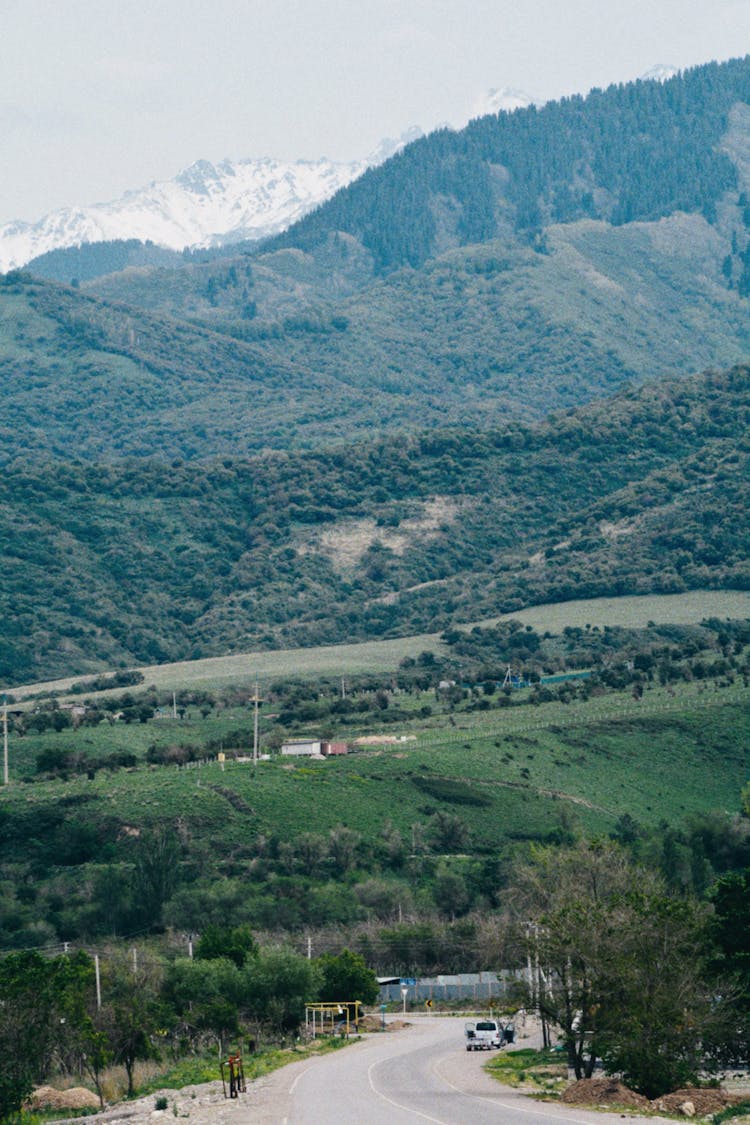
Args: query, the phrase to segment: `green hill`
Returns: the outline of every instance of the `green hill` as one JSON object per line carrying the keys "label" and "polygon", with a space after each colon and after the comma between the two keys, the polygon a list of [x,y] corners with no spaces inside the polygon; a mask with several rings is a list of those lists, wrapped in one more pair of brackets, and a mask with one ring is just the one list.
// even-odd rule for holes
{"label": "green hill", "polygon": [[259,347],[195,325],[157,317],[14,272],[0,279],[0,364],[5,389],[0,407],[1,458],[4,464],[19,456],[41,459],[74,457],[91,461],[135,458],[189,459],[221,455],[244,455],[264,448],[320,443],[330,436],[330,416],[354,414],[354,426],[374,426],[378,413],[377,397],[310,368],[269,358]]}
{"label": "green hill", "polygon": [[[370,937],[398,919],[428,925],[454,918],[465,938],[498,902],[513,857],[526,854],[531,842],[569,842],[577,832],[614,836],[664,873],[675,890],[705,890],[717,873],[748,863],[748,834],[736,815],[748,765],[748,623],[714,621],[686,628],[653,625],[638,631],[575,628],[543,636],[512,621],[504,629],[463,631],[452,644],[455,654],[498,660],[511,645],[514,659],[557,659],[563,667],[585,655],[595,667],[590,679],[514,691],[437,687],[436,665],[413,660],[390,675],[351,677],[343,700],[338,680],[265,683],[261,731],[263,750],[301,732],[317,738],[323,729],[352,743],[350,755],[322,762],[276,756],[254,768],[247,758],[253,723],[246,685],[226,685],[218,695],[190,689],[177,693],[178,715],[148,686],[104,700],[78,695],[86,708],[76,721],[62,708],[25,713],[11,732],[12,784],[0,791],[1,867],[0,949],[136,934],[168,924],[180,931],[201,932],[209,922],[296,932],[342,925],[367,927]],[[154,886],[166,831],[168,875]],[[462,895],[446,893],[451,879]]]}
{"label": "green hill", "polygon": [[132,268],[145,267],[176,267],[183,264],[185,260],[181,254],[156,245],[152,242],[141,242],[135,239],[128,239],[84,244],[51,251],[38,256],[28,263],[27,270],[39,278],[74,285],[105,275]]}
{"label": "green hill", "polygon": [[[327,436],[457,422],[491,426],[507,418],[532,418],[612,392],[629,383],[743,362],[749,350],[747,299],[750,292],[749,203],[750,58],[696,68],[665,83],[639,82],[479,121],[456,133],[444,130],[416,142],[380,168],[372,170],[280,237],[235,259],[186,264],[182,269],[128,271],[91,282],[91,290],[106,298],[210,327],[257,346],[271,363],[281,361],[332,379],[327,406],[309,400],[308,424],[326,409]],[[318,440],[310,424],[304,434],[289,433],[288,442]]]}
{"label": "green hill", "polygon": [[639,221],[654,221],[677,212],[702,213],[713,220],[724,194],[738,188],[738,171],[725,140],[736,107],[750,102],[750,57],[700,66],[665,81],[638,81],[516,112],[478,118],[458,133],[444,128],[413,143],[391,160],[368,172],[270,244],[308,249],[322,243],[331,231],[344,231],[359,240],[372,255],[378,270],[419,265],[450,247],[480,243],[510,233],[533,239],[548,225],[595,217],[618,225]]}
{"label": "green hill", "polygon": [[[8,545],[0,582],[5,610],[0,672],[9,682],[263,647],[316,644],[438,631],[447,625],[562,598],[747,586],[747,299],[750,59],[695,69],[667,83],[638,83],[432,135],[371,173],[261,252],[163,270],[129,269],[99,281],[100,296],[11,273],[0,284],[2,510]],[[697,368],[734,365],[729,375],[690,376]],[[572,407],[615,392],[617,398],[570,415]]]}
{"label": "green hill", "polygon": [[408,438],[383,439],[324,450],[197,463],[13,464],[2,474],[0,513],[5,531],[1,674],[8,683],[36,680],[120,664],[153,663],[269,647],[317,644],[437,631],[447,626],[550,601],[628,593],[666,593],[699,588],[748,588],[750,371],[739,367],[732,372],[652,385],[533,426],[514,425],[492,430],[446,429]]}

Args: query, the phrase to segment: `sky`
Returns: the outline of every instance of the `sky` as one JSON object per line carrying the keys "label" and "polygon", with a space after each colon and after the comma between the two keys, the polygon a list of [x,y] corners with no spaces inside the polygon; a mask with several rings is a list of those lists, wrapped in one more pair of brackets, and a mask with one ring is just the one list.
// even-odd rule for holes
{"label": "sky", "polygon": [[0,224],[13,219],[31,220],[63,206],[107,201],[152,181],[169,179],[194,161],[264,157],[358,159],[415,124],[427,131],[442,123],[465,124],[490,88],[511,87],[541,101],[637,78],[659,63],[680,68],[750,54],[750,0],[0,0]]}

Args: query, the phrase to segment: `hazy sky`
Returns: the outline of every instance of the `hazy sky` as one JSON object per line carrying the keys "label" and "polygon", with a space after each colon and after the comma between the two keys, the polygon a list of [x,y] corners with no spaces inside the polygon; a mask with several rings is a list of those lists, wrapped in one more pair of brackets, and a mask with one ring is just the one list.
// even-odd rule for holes
{"label": "hazy sky", "polygon": [[542,100],[637,77],[658,63],[681,67],[750,53],[750,0],[199,0],[0,0],[0,223],[13,218],[30,219],[67,204],[105,201],[154,180],[167,179],[195,160],[266,156],[354,158],[366,155],[384,136],[396,136],[415,123],[427,130],[442,122],[464,123],[488,88],[509,86]]}

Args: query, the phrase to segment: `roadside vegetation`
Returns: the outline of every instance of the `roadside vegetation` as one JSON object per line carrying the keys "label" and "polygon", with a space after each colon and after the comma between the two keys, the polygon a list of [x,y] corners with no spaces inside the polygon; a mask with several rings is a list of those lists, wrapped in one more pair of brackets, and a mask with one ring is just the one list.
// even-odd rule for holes
{"label": "roadside vegetation", "polygon": [[[260,949],[248,931],[207,926],[197,944],[194,957],[180,956],[168,948],[131,950],[112,945],[93,957],[82,951],[45,957],[35,952],[9,954],[0,960],[0,1046],[0,1121],[16,1115],[36,1084],[45,1079],[83,1078],[95,1091],[101,1104],[113,1093],[111,1067],[118,1064],[126,1074],[125,1097],[168,1085],[216,1079],[228,1047],[248,1055],[247,1077],[251,1079],[290,1060],[280,1047],[296,1043],[308,1002],[357,999],[371,1005],[377,996],[377,982],[361,957],[348,951],[311,960],[281,948]],[[158,1060],[162,1066],[140,1090],[134,1084],[137,1063]],[[208,1064],[208,1052],[214,1053],[213,1065]]]}
{"label": "roadside vegetation", "polygon": [[559,1050],[549,1048],[540,1050],[529,1048],[520,1048],[509,1051],[505,1051],[491,1059],[486,1065],[493,1077],[505,1085],[526,1088],[542,1094],[556,1094],[568,1081],[567,1056]]}

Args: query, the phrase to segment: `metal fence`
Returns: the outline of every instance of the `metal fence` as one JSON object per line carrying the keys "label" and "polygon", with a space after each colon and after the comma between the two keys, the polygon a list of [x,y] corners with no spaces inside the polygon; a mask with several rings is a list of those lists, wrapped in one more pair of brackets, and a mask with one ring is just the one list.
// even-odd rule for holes
{"label": "metal fence", "polygon": [[[505,1000],[509,995],[513,986],[522,976],[521,972],[507,970],[499,973],[487,972],[425,978],[404,978],[399,981],[380,985],[379,1003],[397,1002],[402,1003],[405,999],[407,1004],[422,1003],[428,1000],[467,1000],[472,1001]],[[406,997],[401,991],[406,988]]]}

